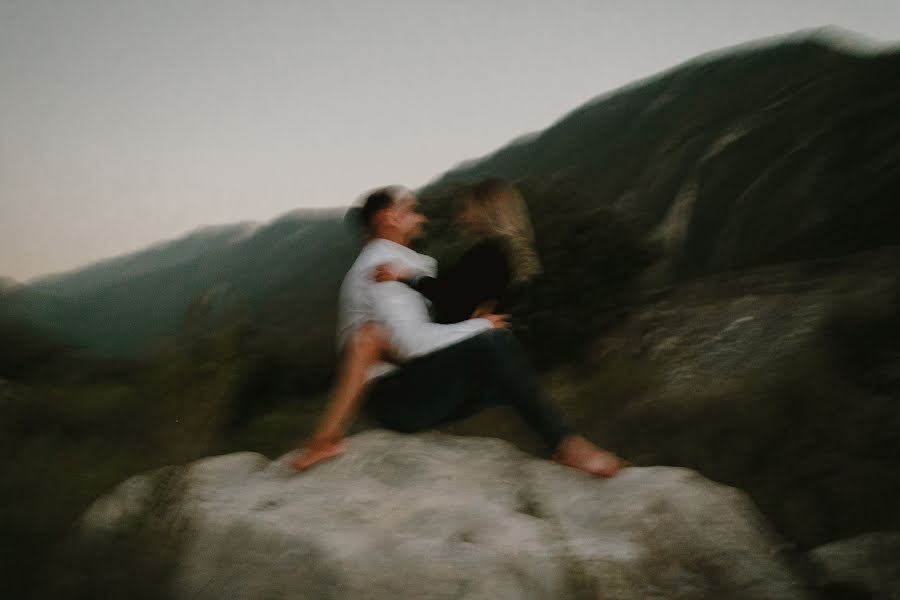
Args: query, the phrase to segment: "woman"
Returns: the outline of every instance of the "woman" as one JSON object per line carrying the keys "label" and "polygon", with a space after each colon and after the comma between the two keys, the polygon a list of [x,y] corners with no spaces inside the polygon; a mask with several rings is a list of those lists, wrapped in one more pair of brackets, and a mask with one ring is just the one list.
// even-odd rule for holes
{"label": "woman", "polygon": [[[437,277],[413,276],[390,265],[381,265],[375,272],[375,281],[400,281],[416,289],[431,301],[436,323],[451,323],[489,314],[500,314],[509,310],[514,300],[542,269],[534,247],[534,237],[524,200],[513,185],[501,179],[491,178],[474,185],[463,198],[463,209],[456,219],[465,232],[478,241],[456,262],[440,270]],[[306,452],[291,464],[298,469],[305,469],[320,461],[343,453],[347,449],[342,434],[353,410],[347,407],[364,392],[364,374],[367,367],[387,354],[386,336],[377,324],[366,324],[354,337],[342,366],[335,391],[335,397],[315,434],[305,444]],[[618,469],[617,458],[605,452],[602,457],[583,436],[574,436],[570,447],[564,452],[569,460],[559,461],[604,476],[611,476]],[[463,407],[448,420],[454,420],[482,406]],[[596,457],[596,467],[586,466],[588,456]]]}
{"label": "woman", "polygon": [[458,217],[458,221],[468,235],[478,240],[456,263],[440,270],[436,278],[424,276],[414,278],[385,264],[376,271],[376,281],[402,281],[431,300],[437,323],[453,323],[472,318],[473,314],[507,312],[520,292],[542,270],[534,246],[534,236],[524,200],[513,185],[501,179],[492,178],[475,185],[464,198],[463,208]]}

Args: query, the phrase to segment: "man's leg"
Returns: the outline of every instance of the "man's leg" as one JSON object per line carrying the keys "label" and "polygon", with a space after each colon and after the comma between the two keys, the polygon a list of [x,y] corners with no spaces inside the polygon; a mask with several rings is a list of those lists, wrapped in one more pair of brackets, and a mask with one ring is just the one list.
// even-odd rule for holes
{"label": "man's leg", "polygon": [[390,427],[402,431],[417,431],[469,416],[492,404],[509,403],[539,433],[551,449],[555,449],[563,438],[572,433],[572,428],[561,412],[543,397],[524,351],[509,331],[495,328],[410,362],[399,371],[380,380],[373,386],[367,406],[378,420]]}
{"label": "man's leg", "polygon": [[499,404],[510,404],[533,429],[537,431],[551,450],[556,449],[564,438],[574,433],[574,428],[566,417],[544,394],[525,351],[511,332],[503,329],[494,329],[472,341],[481,346],[472,353],[476,356],[475,366],[484,370],[480,380],[488,383],[487,387],[463,404],[452,418],[461,419],[476,413],[488,406]]}
{"label": "man's leg", "polygon": [[379,422],[386,427],[398,431],[410,433],[431,428],[447,420],[481,385],[475,379],[476,373],[465,367],[464,354],[456,349],[461,343],[408,362],[399,369],[372,382],[369,387],[364,408]]}
{"label": "man's leg", "polygon": [[577,433],[562,413],[544,398],[524,351],[510,331],[496,329],[474,336],[454,345],[408,363],[403,369],[376,382],[372,387],[367,407],[376,419],[392,429],[409,432],[428,428],[473,414],[490,404],[509,403],[541,436],[554,453],[553,458],[562,464],[597,475],[608,477],[616,473],[624,463],[616,456],[599,448]]}
{"label": "man's leg", "polygon": [[346,350],[343,355],[332,397],[315,431],[303,444],[304,448],[300,456],[290,464],[296,469],[304,470],[323,460],[334,457],[346,451],[348,445],[342,438],[356,413],[365,388],[365,373],[369,366],[381,358],[387,347],[386,337],[382,329],[374,323],[367,323],[359,328],[348,342]]}

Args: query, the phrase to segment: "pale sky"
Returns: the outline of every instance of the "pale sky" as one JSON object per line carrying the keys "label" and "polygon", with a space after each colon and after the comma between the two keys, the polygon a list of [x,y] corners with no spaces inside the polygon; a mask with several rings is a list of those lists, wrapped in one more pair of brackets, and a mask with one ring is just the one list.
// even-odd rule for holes
{"label": "pale sky", "polygon": [[828,25],[850,29],[877,43],[900,40],[900,0],[754,0],[566,1],[492,0],[313,2],[278,0],[0,0],[0,273],[21,280],[70,269],[183,235],[198,226],[270,219],[299,207],[347,206],[364,190],[391,182],[417,187],[463,160],[484,155],[523,133],[541,129],[590,98],[710,51],[767,36]]}

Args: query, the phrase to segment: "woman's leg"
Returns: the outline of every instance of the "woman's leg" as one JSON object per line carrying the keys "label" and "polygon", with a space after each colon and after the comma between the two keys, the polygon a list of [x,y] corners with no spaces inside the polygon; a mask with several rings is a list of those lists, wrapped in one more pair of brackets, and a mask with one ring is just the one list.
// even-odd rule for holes
{"label": "woman's leg", "polygon": [[365,375],[368,368],[385,354],[387,349],[386,336],[378,324],[369,323],[360,327],[348,343],[339,372],[331,400],[315,432],[305,443],[306,450],[303,455],[292,463],[295,468],[303,470],[322,460],[338,455],[346,450],[346,443],[342,441],[343,436],[357,412],[365,387]]}

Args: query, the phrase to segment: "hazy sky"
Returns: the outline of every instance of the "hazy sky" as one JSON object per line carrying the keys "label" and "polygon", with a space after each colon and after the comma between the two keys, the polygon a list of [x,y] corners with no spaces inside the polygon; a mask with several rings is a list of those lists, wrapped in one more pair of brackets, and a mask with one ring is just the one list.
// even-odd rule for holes
{"label": "hazy sky", "polygon": [[886,43],[900,39],[899,0],[760,0],[562,1],[490,0],[314,2],[279,0],[140,0],[0,0],[0,274],[22,279],[72,268],[179,236],[200,225],[267,220],[298,207],[347,206],[365,189],[396,181],[416,188],[460,161],[488,153],[518,135],[544,127],[590,98],[708,51],[762,37],[833,24]]}

